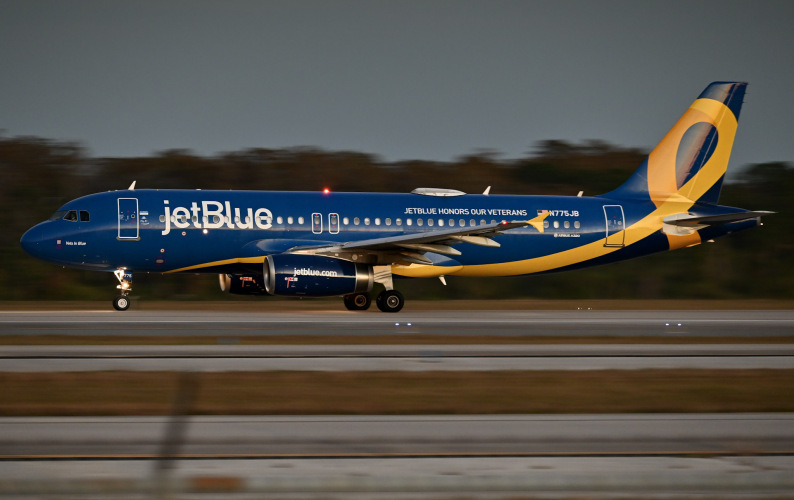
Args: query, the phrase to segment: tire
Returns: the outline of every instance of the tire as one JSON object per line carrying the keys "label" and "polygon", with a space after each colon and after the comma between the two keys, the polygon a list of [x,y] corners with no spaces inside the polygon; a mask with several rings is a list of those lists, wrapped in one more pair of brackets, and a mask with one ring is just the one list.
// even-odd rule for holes
{"label": "tire", "polygon": [[125,311],[130,308],[131,302],[127,296],[121,295],[113,298],[113,307],[118,311]]}
{"label": "tire", "polygon": [[379,309],[383,312],[395,313],[400,311],[404,305],[404,298],[402,294],[395,290],[387,290],[378,295],[376,302]]}
{"label": "tire", "polygon": [[366,310],[370,307],[371,303],[371,298],[369,294],[362,293],[358,294],[350,294],[344,296],[344,301],[345,307],[349,310],[355,311]]}

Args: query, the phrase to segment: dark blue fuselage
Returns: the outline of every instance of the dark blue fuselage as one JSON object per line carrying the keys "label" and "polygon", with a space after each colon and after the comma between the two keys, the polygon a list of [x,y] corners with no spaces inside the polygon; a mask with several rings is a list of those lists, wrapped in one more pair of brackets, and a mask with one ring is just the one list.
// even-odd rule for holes
{"label": "dark blue fuselage", "polygon": [[[461,242],[456,248],[462,253],[456,256],[431,255],[435,266],[456,268],[455,275],[481,275],[478,265],[507,265],[491,275],[526,274],[509,270],[510,263],[552,256],[613,238],[614,251],[589,259],[564,259],[542,271],[620,260],[669,249],[668,238],[660,232],[645,239],[641,245],[628,246],[622,232],[648,215],[654,205],[592,197],[468,195],[443,197],[406,194],[172,190],[130,190],[89,195],[67,203],[57,213],[77,212],[76,221],[61,217],[37,225],[25,234],[21,243],[31,255],[62,265],[82,269],[112,271],[119,269],[148,272],[246,272],[260,269],[257,259],[297,247],[346,242],[463,227],[471,227],[492,222],[526,220],[548,211],[545,231],[540,232],[529,226],[510,230],[493,238],[501,247],[485,247]],[[709,231],[709,239],[756,223],[745,221]],[[707,215],[729,210],[724,207],[708,207]],[[82,220],[80,214],[88,214],[88,220]]]}

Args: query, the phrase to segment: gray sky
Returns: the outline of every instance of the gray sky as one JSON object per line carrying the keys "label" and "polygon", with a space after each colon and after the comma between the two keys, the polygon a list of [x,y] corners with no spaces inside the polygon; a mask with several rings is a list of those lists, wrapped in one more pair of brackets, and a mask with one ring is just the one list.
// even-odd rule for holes
{"label": "gray sky", "polygon": [[314,146],[370,152],[386,160],[412,159],[449,160],[481,148],[494,149],[508,158],[524,156],[537,141],[600,139],[623,146],[652,148],[708,83],[718,80],[750,81],[731,165],[794,159],[794,2],[788,1],[389,1],[71,1],[0,0],[0,126],[6,136],[29,135],[80,142],[95,156],[145,156],[164,149],[186,148],[205,155],[251,147]]}

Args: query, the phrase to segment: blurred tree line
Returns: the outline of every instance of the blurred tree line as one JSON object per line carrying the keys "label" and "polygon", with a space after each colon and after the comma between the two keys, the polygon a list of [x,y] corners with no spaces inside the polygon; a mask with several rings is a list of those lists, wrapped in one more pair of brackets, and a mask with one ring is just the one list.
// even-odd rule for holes
{"label": "blurred tree line", "polygon": [[[525,158],[504,160],[496,151],[479,150],[450,162],[420,161],[384,162],[372,154],[347,151],[329,151],[308,147],[284,149],[256,148],[204,157],[187,150],[168,150],[143,158],[93,158],[78,144],[33,137],[0,137],[0,202],[5,217],[0,239],[0,300],[62,299],[105,300],[114,295],[115,279],[111,274],[64,269],[32,259],[21,250],[18,239],[31,226],[46,219],[65,202],[89,193],[126,188],[135,180],[138,188],[301,190],[320,190],[327,186],[336,191],[407,192],[417,187],[445,187],[478,194],[490,185],[492,194],[535,194],[574,195],[581,189],[588,195],[602,194],[620,185],[643,161],[648,152],[592,141],[576,144],[558,140],[541,141]],[[720,204],[780,212],[764,219],[765,226],[695,247],[576,272],[512,278],[448,278],[449,287],[442,286],[438,280],[403,280],[398,287],[412,298],[506,298],[529,297],[541,299],[646,298],[794,298],[794,267],[790,261],[794,230],[790,192],[794,194],[794,169],[790,163],[776,162],[748,165],[724,185]],[[143,275],[135,275],[135,294],[150,299],[219,299],[227,297],[219,291],[216,276],[178,275]]]}

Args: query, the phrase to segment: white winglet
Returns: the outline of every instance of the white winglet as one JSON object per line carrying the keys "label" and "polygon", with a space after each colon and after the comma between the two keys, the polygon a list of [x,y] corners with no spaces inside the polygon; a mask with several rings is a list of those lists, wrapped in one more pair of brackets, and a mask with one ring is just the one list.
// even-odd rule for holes
{"label": "white winglet", "polygon": [[128,190],[134,190],[135,188],[136,181],[133,181],[131,185],[129,186]]}
{"label": "white winglet", "polygon": [[488,196],[490,192],[491,186],[488,186],[484,191],[482,194]]}

